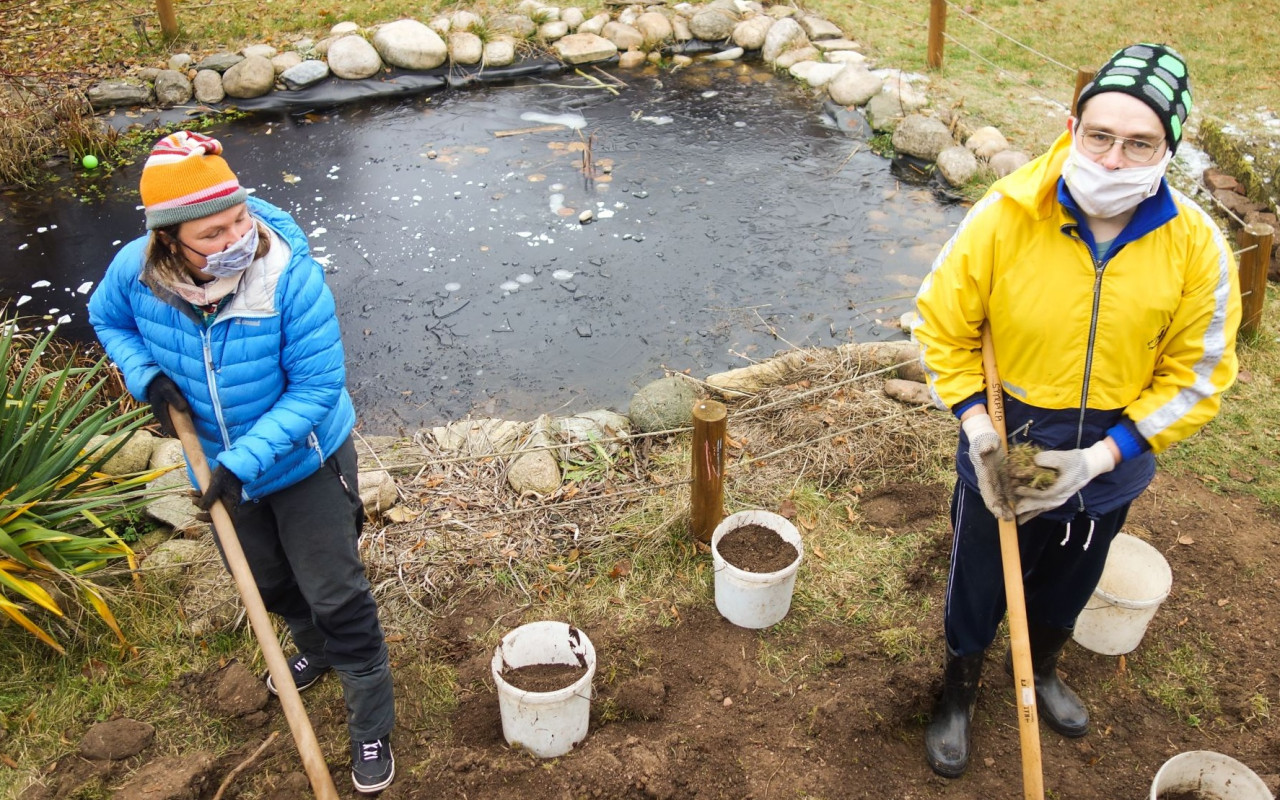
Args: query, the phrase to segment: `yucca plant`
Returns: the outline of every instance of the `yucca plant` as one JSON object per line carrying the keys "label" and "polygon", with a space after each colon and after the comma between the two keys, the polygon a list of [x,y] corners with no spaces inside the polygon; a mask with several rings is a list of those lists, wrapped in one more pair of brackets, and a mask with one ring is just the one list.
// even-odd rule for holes
{"label": "yucca plant", "polygon": [[[0,612],[53,649],[65,652],[58,639],[29,615],[37,608],[54,619],[65,618],[65,610],[49,589],[62,584],[71,590],[55,593],[94,611],[125,645],[125,638],[105,599],[103,588],[85,576],[123,558],[134,567],[133,552],[110,526],[145,500],[144,484],[159,473],[112,478],[99,472],[102,466],[146,420],[145,408],[125,409],[125,398],[109,389],[120,384],[106,356],[91,357],[75,348],[62,351],[53,331],[23,333],[16,320],[3,320],[0,335],[0,396],[5,404],[0,419]],[[110,437],[96,444],[90,443],[97,434]]]}

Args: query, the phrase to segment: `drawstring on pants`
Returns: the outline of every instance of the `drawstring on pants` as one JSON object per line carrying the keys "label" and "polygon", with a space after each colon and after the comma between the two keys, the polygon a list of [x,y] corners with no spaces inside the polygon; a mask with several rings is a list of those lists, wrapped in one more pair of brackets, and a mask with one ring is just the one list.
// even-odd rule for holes
{"label": "drawstring on pants", "polygon": [[[1090,518],[1089,530],[1085,541],[1082,550],[1087,551],[1091,542],[1097,520]],[[1071,521],[1065,522],[1065,537],[1060,541],[1060,546],[1065,546],[1070,539],[1071,533]]]}

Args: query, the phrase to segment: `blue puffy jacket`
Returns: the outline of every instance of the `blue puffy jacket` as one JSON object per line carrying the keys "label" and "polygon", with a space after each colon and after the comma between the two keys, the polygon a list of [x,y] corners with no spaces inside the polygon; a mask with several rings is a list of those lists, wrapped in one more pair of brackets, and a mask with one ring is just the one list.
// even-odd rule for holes
{"label": "blue puffy jacket", "polygon": [[345,387],[344,356],[333,296],[324,281],[323,270],[310,255],[306,235],[286,212],[252,196],[248,200],[250,212],[289,246],[288,258],[278,246],[247,269],[236,293],[207,327],[187,302],[162,287],[154,289],[142,280],[147,237],[138,238],[121,248],[89,302],[89,319],[109,357],[120,367],[131,395],[144,401],[148,384],[162,372],[174,380],[191,406],[194,423],[211,468],[221,463],[244,482],[244,499],[259,499],[312,475],[349,436],[355,421],[355,411]]}

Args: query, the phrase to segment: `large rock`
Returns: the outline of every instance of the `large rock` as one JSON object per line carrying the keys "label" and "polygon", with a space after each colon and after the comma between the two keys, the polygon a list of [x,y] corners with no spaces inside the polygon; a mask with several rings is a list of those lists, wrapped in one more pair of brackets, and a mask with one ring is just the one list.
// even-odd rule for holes
{"label": "large rock", "polygon": [[433,428],[431,434],[437,445],[447,452],[455,452],[467,455],[484,455],[511,451],[516,441],[525,434],[529,426],[525,423],[496,419],[461,420],[448,425]]}
{"label": "large rock", "polygon": [[602,12],[586,20],[577,27],[576,33],[590,33],[598,35],[602,34],[605,25],[611,21],[610,15]]}
{"label": "large rock", "polygon": [[799,24],[811,41],[843,39],[843,31],[835,24],[821,17],[810,14],[805,14],[799,18]]}
{"label": "large rock", "polygon": [[603,37],[594,34],[578,32],[565,37],[554,43],[553,48],[558,58],[568,64],[577,64],[607,60],[617,54],[618,48],[614,43]]}
{"label": "large rock", "polygon": [[714,53],[708,54],[701,56],[701,60],[713,62],[728,61],[733,61],[742,58],[745,53],[744,48],[740,47],[733,47]]}
{"label": "large rock", "polygon": [[167,467],[185,465],[185,456],[180,440],[171,438],[158,438],[153,445],[149,466],[151,470],[163,469]]}
{"label": "large rock", "polygon": [[814,61],[805,61],[794,64],[789,68],[789,72],[793,77],[806,83],[811,87],[818,88],[825,86],[834,78],[845,69],[845,65]]}
{"label": "large rock", "polygon": [[895,151],[934,162],[942,151],[954,143],[947,127],[940,121],[935,118],[917,114],[911,114],[902,120],[894,130],[892,137],[892,144]]}
{"label": "large rock", "polygon": [[156,730],[152,725],[128,718],[120,718],[92,725],[82,738],[79,747],[80,754],[86,758],[102,760],[118,760],[130,757],[140,752],[153,742]]}
{"label": "large rock", "polygon": [[884,385],[885,394],[892,399],[911,405],[920,406],[931,406],[935,405],[932,394],[926,383],[900,379],[887,379]]}
{"label": "large rock", "polygon": [[639,50],[629,50],[619,54],[618,59],[618,67],[625,70],[636,69],[644,66],[647,62],[647,54]]}
{"label": "large rock", "polygon": [[762,58],[769,64],[775,63],[782,54],[788,51],[809,47],[809,39],[795,19],[786,18],[778,20],[767,32],[762,49]]}
{"label": "large rock", "polygon": [[701,9],[689,19],[689,27],[694,36],[700,40],[715,42],[727,40],[731,38],[740,18],[737,14],[725,8],[712,6]]}
{"label": "large rock", "polygon": [[203,104],[214,104],[221,103],[225,98],[225,92],[222,81],[222,75],[214,70],[205,69],[198,71],[193,81],[193,90],[196,101]]}
{"label": "large rock", "polygon": [[185,73],[191,66],[194,62],[192,56],[186,53],[177,53],[170,56],[167,62],[168,69]]}
{"label": "large rock", "polygon": [[215,757],[206,751],[188,755],[163,757],[145,764],[119,789],[112,795],[113,800],[195,800],[216,789]]}
{"label": "large rock", "polygon": [[576,31],[586,18],[582,9],[575,7],[570,7],[562,10],[560,19],[568,24],[571,30]]}
{"label": "large rock", "polygon": [[545,22],[539,25],[537,31],[538,38],[546,42],[553,42],[561,38],[569,33],[569,24],[558,19],[553,21]]}
{"label": "large rock", "polygon": [[560,488],[562,478],[558,461],[551,450],[534,448],[545,448],[554,444],[549,417],[544,415],[533,422],[531,433],[522,447],[536,450],[515,456],[508,469],[507,480],[512,489],[522,495],[529,491],[538,495],[549,495]]}
{"label": "large rock", "polygon": [[185,584],[187,575],[191,569],[203,566],[209,559],[217,557],[209,537],[198,539],[173,538],[161,543],[147,553],[141,564],[141,572],[148,587],[157,594],[166,594],[178,591]]}
{"label": "large rock", "polygon": [[359,492],[365,514],[370,517],[375,518],[390,509],[398,499],[398,494],[393,477],[384,469],[361,472],[359,479]]}
{"label": "large rock", "polygon": [[254,44],[244,48],[240,51],[245,57],[256,56],[269,60],[275,57],[278,53],[277,48],[267,44]]}
{"label": "large rock", "polygon": [[488,25],[489,31],[494,34],[503,34],[522,39],[533,36],[537,29],[537,25],[529,17],[517,14],[497,14],[490,18]]}
{"label": "large rock", "polygon": [[902,108],[901,114],[910,114],[923,108],[928,105],[928,98],[919,90],[914,87],[910,81],[904,78],[900,70],[878,70],[884,81],[883,93],[888,94],[895,98]]}
{"label": "large rock", "polygon": [[449,57],[452,63],[464,65],[473,65],[481,62],[484,57],[485,44],[477,34],[467,31],[456,31],[448,34],[448,43]]}
{"label": "large rock", "polygon": [[484,66],[498,67],[511,65],[515,59],[515,43],[510,39],[505,37],[485,42],[483,48],[482,62]]}
{"label": "large rock", "polygon": [[[405,69],[418,70],[430,70],[443,64],[449,55],[447,46],[437,33],[427,26],[413,19],[400,19],[379,27],[373,38],[373,45],[379,55],[386,64]],[[332,63],[332,47],[330,57]]]}
{"label": "large rock", "polygon": [[195,64],[194,68],[198,70],[208,69],[223,73],[230,68],[244,59],[242,55],[235,53],[224,52],[210,55],[204,58]]}
{"label": "large rock", "polygon": [[382,62],[377,50],[361,36],[350,35],[334,40],[329,47],[327,57],[330,69],[337,77],[350,80],[359,80],[371,77],[382,69]]}
{"label": "large rock", "polygon": [[145,512],[148,517],[169,527],[176,532],[187,534],[200,530],[205,524],[196,519],[197,510],[187,494],[192,488],[185,470],[180,468],[164,474],[148,484],[148,490],[165,492],[147,505]]}
{"label": "large rock", "polygon": [[765,15],[756,15],[743,20],[735,25],[731,35],[733,42],[738,46],[748,50],[758,50],[763,47],[769,30],[774,23],[774,19]]}
{"label": "large rock", "polygon": [[193,89],[191,83],[183,72],[167,69],[159,72],[155,80],[154,87],[157,105],[163,108],[167,108],[186,103],[190,100],[193,94]]}
{"label": "large rock", "polygon": [[323,61],[315,60],[306,60],[280,74],[280,79],[288,89],[296,91],[320,82],[330,75],[329,65]]}
{"label": "large rock", "polygon": [[346,20],[337,23],[332,26],[330,30],[330,35],[335,38],[350,35],[357,34],[361,31],[359,24],[350,20]]}
{"label": "large rock", "polygon": [[273,88],[275,79],[275,70],[269,59],[256,55],[248,56],[225,72],[223,76],[223,85],[227,96],[239,99],[255,98],[267,94]]}
{"label": "large rock", "polygon": [[152,87],[144,82],[128,79],[111,79],[100,82],[87,90],[87,98],[95,111],[118,107],[147,105],[152,102]]}
{"label": "large rock", "polygon": [[978,158],[989,161],[994,155],[1009,148],[1009,142],[997,128],[990,126],[985,126],[973,131],[965,142],[965,146]]}
{"label": "large rock", "polygon": [[278,54],[270,59],[277,78],[287,70],[299,65],[304,61],[302,54],[295,50]]}
{"label": "large rock", "polygon": [[965,185],[976,175],[979,167],[978,161],[972,152],[962,145],[953,144],[940,152],[936,158],[938,170],[950,185],[957,187]]}
{"label": "large rock", "polygon": [[635,27],[642,35],[647,44],[653,45],[668,41],[674,37],[674,30],[670,20],[663,14],[656,12],[645,12],[637,17]]}
{"label": "large rock", "polygon": [[[136,430],[131,434],[118,451],[101,466],[99,471],[111,476],[122,476],[145,472],[149,469],[151,455],[156,443],[156,437],[147,430]],[[102,435],[91,437],[87,451],[93,451],[101,445],[101,449],[89,457],[95,459],[106,453],[116,442],[108,442],[108,437]]]}
{"label": "large rock", "polygon": [[989,165],[998,179],[1013,172],[1030,161],[1029,156],[1025,153],[1011,149],[996,153],[989,161]]}
{"label": "large rock", "polygon": [[845,51],[832,51],[823,53],[823,57],[827,62],[861,65],[865,67],[867,61],[867,57],[861,53],[853,50]]}
{"label": "large rock", "polygon": [[450,26],[450,32],[463,32],[472,31],[484,24],[480,16],[473,12],[468,10],[459,9],[452,12],[449,16]]}
{"label": "large rock", "polygon": [[646,433],[684,427],[691,423],[693,406],[697,399],[698,393],[690,381],[677,377],[667,377],[652,382],[641,388],[630,401],[629,416],[637,430]]}
{"label": "large rock", "polygon": [[[574,416],[556,419],[553,423],[553,430],[569,445],[582,443],[597,442],[611,455],[617,452],[621,446],[618,441],[605,441],[628,435],[631,429],[631,421],[624,415],[604,409],[582,412]],[[558,456],[563,462],[570,458],[570,446],[558,448]]]}
{"label": "large rock", "polygon": [[869,122],[876,131],[889,131],[893,130],[905,114],[902,105],[896,97],[886,92],[882,91],[867,101],[865,112]]}
{"label": "large rock", "polygon": [[844,106],[862,106],[882,90],[883,81],[860,64],[848,64],[828,85],[828,91],[833,101]]}
{"label": "large rock", "polygon": [[782,70],[788,70],[794,65],[803,61],[816,61],[821,58],[821,54],[811,45],[807,45],[802,47],[786,51],[779,55],[777,59],[773,62],[773,66],[777,69]]}
{"label": "large rock", "polygon": [[643,48],[645,42],[643,34],[633,26],[613,20],[605,25],[601,35],[613,43],[619,51]]}
{"label": "large rock", "polygon": [[836,38],[834,39],[822,39],[813,41],[814,46],[825,54],[837,52],[857,52],[861,50],[861,45],[855,41],[842,38]]}

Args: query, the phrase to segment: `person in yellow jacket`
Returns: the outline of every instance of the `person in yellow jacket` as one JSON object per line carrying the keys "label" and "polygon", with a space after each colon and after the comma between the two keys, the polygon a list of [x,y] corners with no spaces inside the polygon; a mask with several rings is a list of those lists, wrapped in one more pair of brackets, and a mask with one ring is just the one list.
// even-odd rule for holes
{"label": "person in yellow jacket", "polygon": [[[1117,51],[1081,92],[1076,115],[1048,152],[998,182],[976,203],[937,258],[917,295],[918,321],[913,327],[933,393],[962,422],[951,516],[954,534],[944,616],[947,651],[942,692],[924,736],[927,761],[941,776],[958,777],[969,765],[971,717],[984,656],[1005,610],[997,520],[1017,518],[1038,709],[1048,725],[1067,737],[1086,735],[1088,711],[1056,671],[1058,657],[1102,572],[1111,541],[1123,525],[1131,503],[1154,478],[1155,454],[1197,431],[1217,414],[1221,396],[1236,377],[1235,338],[1241,312],[1234,254],[1219,228],[1192,200],[1171,188],[1163,177],[1181,137],[1191,98],[1185,61],[1167,45],[1136,44]],[[1029,442],[1043,449],[1035,461],[1058,472],[1054,484],[1004,497],[997,479],[1000,442],[987,413],[980,343],[982,326],[990,326],[1003,389],[1009,444]]]}

